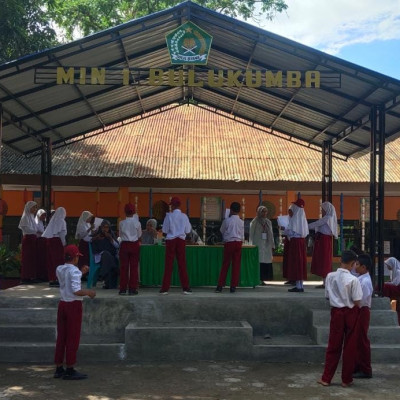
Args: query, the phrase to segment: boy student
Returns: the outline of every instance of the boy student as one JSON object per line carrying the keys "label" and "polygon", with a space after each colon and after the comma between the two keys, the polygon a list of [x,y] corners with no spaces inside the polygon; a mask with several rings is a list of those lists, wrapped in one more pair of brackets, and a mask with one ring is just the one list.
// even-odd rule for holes
{"label": "boy student", "polygon": [[[95,290],[85,289],[81,289],[81,281],[82,273],[88,272],[88,266],[83,266],[80,271],[77,266],[81,254],[77,246],[73,245],[69,245],[64,248],[64,254],[65,264],[58,266],[56,270],[56,274],[60,285],[60,301],[58,306],[57,323],[57,337],[55,353],[55,358],[56,370],[54,374],[54,378],[61,378],[67,380],[78,380],[87,378],[88,376],[77,371],[73,367],[76,362],[76,357],[79,346],[82,317],[82,296],[88,296],[93,299],[96,295]],[[66,361],[66,370],[63,368],[64,356]]]}
{"label": "boy student", "polygon": [[372,264],[370,256],[367,254],[360,254],[356,263],[356,267],[355,269],[362,288],[363,296],[360,302],[360,310],[357,325],[357,333],[358,331],[357,339],[358,343],[356,363],[354,371],[353,378],[372,378],[371,357],[370,341],[368,337],[368,332],[370,320],[370,316],[371,300],[373,292],[373,286],[369,272],[371,268]]}
{"label": "boy student", "polygon": [[[119,295],[125,295],[126,293],[127,285],[129,288],[129,295],[138,295],[138,290],[137,292],[139,278],[138,276],[139,254],[140,250],[139,239],[142,235],[142,231],[140,223],[137,218],[134,218],[135,210],[135,206],[129,202],[124,209],[126,215],[126,219],[120,222],[119,229],[119,233],[121,241],[119,253],[120,265],[120,288]],[[129,277],[129,283],[128,280],[128,275]]]}
{"label": "boy student", "polygon": [[193,293],[189,286],[189,278],[187,272],[186,262],[185,241],[186,235],[190,233],[192,228],[188,217],[180,210],[181,202],[178,197],[172,197],[169,204],[171,207],[171,212],[167,213],[163,223],[162,230],[166,237],[165,269],[160,294],[167,295],[170,287],[172,273],[173,271],[173,263],[175,255],[177,259],[179,276],[184,295]]}
{"label": "boy student", "polygon": [[217,287],[215,291],[217,293],[221,293],[224,286],[225,286],[227,273],[231,262],[232,262],[232,270],[230,288],[230,292],[234,293],[239,282],[241,262],[242,242],[244,238],[244,221],[240,219],[239,215],[241,207],[239,202],[232,202],[230,206],[230,213],[228,218],[224,219],[220,229],[223,236],[224,246],[224,252],[222,265],[218,281]]}
{"label": "boy student", "polygon": [[329,386],[337,368],[343,348],[342,367],[342,386],[347,387],[352,385],[354,368],[356,360],[357,346],[357,333],[356,326],[359,313],[359,306],[363,296],[360,281],[350,273],[357,259],[356,253],[350,250],[346,250],[342,252],[340,267],[334,272],[329,273],[326,278],[325,289],[325,294],[331,305],[331,310],[330,331],[328,345],[325,358],[325,366],[323,374],[318,383],[324,386]]}

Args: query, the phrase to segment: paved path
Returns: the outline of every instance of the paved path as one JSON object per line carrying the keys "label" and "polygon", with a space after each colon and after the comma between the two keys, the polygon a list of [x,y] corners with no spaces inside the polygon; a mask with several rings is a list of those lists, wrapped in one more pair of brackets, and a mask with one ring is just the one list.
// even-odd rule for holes
{"label": "paved path", "polygon": [[341,388],[340,383],[340,375],[336,374],[332,386],[322,387],[316,383],[322,371],[322,365],[306,364],[272,364],[256,362],[205,362],[196,362],[129,364],[103,364],[91,365],[80,363],[78,370],[89,374],[89,379],[81,381],[65,381],[52,378],[53,366],[43,365],[0,364],[0,399],[53,400],[61,399],[88,400],[198,400],[225,399],[229,400],[278,399],[322,400],[333,399],[360,400],[364,399],[383,400],[399,399],[399,365],[373,365],[374,377],[369,380],[357,380],[351,388]]}

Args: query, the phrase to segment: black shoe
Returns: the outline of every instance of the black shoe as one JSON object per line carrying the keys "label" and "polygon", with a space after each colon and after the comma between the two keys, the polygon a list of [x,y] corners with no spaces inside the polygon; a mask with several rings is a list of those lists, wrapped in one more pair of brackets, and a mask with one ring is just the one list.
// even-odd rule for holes
{"label": "black shoe", "polygon": [[80,380],[88,378],[88,375],[80,373],[74,369],[72,368],[67,368],[66,372],[65,373],[62,377],[63,380]]}
{"label": "black shoe", "polygon": [[104,284],[102,287],[102,288],[107,290],[110,289],[111,289],[108,285]]}
{"label": "black shoe", "polygon": [[183,293],[184,295],[188,295],[192,294],[192,289],[190,288],[185,288],[187,289],[183,289]]}
{"label": "black shoe", "polygon": [[119,293],[119,295],[126,295],[126,290],[120,290]]}
{"label": "black shoe", "polygon": [[50,281],[49,283],[49,287],[60,287],[60,285],[58,281]]}
{"label": "black shoe", "polygon": [[235,293],[236,289],[236,287],[230,287],[230,293]]}
{"label": "black shoe", "polygon": [[64,366],[59,366],[61,367],[57,367],[55,372],[53,376],[55,378],[59,378],[63,377],[66,371],[65,370],[63,367]]}
{"label": "black shoe", "polygon": [[370,379],[372,378],[372,374],[368,374],[364,372],[360,371],[358,372],[357,372],[353,374],[353,378],[358,379]]}
{"label": "black shoe", "polygon": [[138,295],[138,291],[135,289],[129,289],[129,295]]}
{"label": "black shoe", "polygon": [[221,293],[223,288],[221,287],[223,286],[217,286],[215,290],[216,293]]}
{"label": "black shoe", "polygon": [[304,292],[304,289],[300,289],[296,287],[295,287],[291,289],[288,289],[288,292],[297,292],[299,293],[302,292],[300,293]]}

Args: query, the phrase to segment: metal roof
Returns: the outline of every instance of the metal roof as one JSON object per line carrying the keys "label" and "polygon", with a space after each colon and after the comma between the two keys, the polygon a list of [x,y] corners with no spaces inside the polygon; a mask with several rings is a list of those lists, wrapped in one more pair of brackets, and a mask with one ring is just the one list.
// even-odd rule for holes
{"label": "metal roof", "polygon": [[[3,143],[18,152],[27,155],[36,154],[40,149],[43,138],[50,138],[54,146],[67,144],[80,135],[100,129],[106,131],[111,125],[136,116],[144,116],[161,110],[169,105],[190,102],[231,114],[257,128],[266,129],[306,144],[312,148],[320,148],[326,140],[332,141],[334,153],[345,158],[360,155],[369,150],[370,134],[370,114],[372,106],[383,106],[386,112],[385,135],[387,143],[400,136],[400,81],[345,61],[200,6],[188,1],[166,10],[135,20],[64,45],[0,65],[0,101],[3,107]],[[116,68],[170,68],[181,69],[182,65],[172,67],[164,35],[190,20],[212,36],[213,40],[207,66],[201,68],[206,74],[208,70],[315,71],[320,71],[324,81],[320,88],[262,87],[192,87],[148,86],[148,74],[144,73],[140,79],[140,85],[59,85],[38,79],[46,75],[46,68],[78,66]]]}

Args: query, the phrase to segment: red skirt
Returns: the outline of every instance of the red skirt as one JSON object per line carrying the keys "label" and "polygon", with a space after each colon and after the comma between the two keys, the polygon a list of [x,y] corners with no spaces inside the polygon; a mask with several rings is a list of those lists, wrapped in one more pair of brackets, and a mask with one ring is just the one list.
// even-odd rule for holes
{"label": "red skirt", "polygon": [[24,235],[22,240],[21,253],[21,280],[32,280],[37,279],[37,238],[36,234],[30,234],[28,235]]}
{"label": "red skirt", "polygon": [[306,245],[305,238],[290,238],[290,244],[288,254],[288,274],[287,279],[291,281],[303,280],[307,280],[307,262]]}
{"label": "red skirt", "polygon": [[48,276],[47,263],[47,238],[39,237],[37,240],[37,278],[43,281],[47,281],[49,280]]}
{"label": "red skirt", "polygon": [[400,301],[400,285],[396,285],[388,283],[385,283],[383,287],[383,295],[384,297],[388,297],[395,300]]}
{"label": "red skirt", "polygon": [[58,266],[64,264],[64,247],[60,238],[58,237],[55,237],[47,239],[47,255],[46,260],[48,275],[50,281],[56,281],[57,279],[56,274],[56,270]]}
{"label": "red skirt", "polygon": [[282,274],[285,279],[288,279],[288,259],[290,243],[290,242],[285,235],[283,243],[283,263],[282,267],[283,269]]}
{"label": "red skirt", "polygon": [[332,258],[333,254],[332,243],[332,235],[328,235],[317,233],[315,237],[313,253],[311,265],[311,273],[318,276],[325,278],[328,273],[332,272]]}
{"label": "red skirt", "polygon": [[90,266],[89,265],[90,261],[89,252],[89,242],[85,241],[86,240],[81,239],[79,243],[79,250],[82,255],[82,256],[79,257],[78,265],[79,269],[84,265]]}

